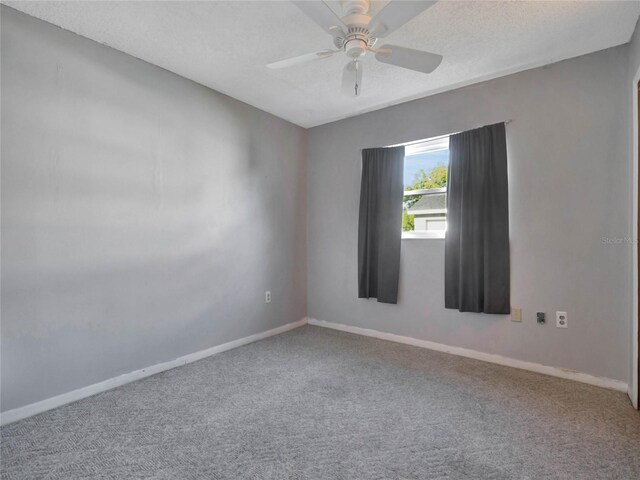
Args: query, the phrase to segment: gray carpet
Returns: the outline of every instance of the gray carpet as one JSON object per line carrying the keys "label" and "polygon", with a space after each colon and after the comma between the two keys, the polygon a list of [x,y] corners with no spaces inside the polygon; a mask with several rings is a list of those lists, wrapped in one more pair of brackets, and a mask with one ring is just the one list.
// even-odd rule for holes
{"label": "gray carpet", "polygon": [[426,350],[313,327],[303,328],[199,361],[1,428],[2,479],[139,479],[625,479],[640,478],[640,414],[632,408],[625,394],[595,387]]}

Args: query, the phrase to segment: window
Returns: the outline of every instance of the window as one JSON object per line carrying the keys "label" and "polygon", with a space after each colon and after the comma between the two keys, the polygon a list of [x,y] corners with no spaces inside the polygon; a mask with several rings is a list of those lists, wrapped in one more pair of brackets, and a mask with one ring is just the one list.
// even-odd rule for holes
{"label": "window", "polygon": [[403,218],[402,222],[403,238],[444,238],[446,227],[446,192],[449,156],[449,136],[443,136],[405,145]]}

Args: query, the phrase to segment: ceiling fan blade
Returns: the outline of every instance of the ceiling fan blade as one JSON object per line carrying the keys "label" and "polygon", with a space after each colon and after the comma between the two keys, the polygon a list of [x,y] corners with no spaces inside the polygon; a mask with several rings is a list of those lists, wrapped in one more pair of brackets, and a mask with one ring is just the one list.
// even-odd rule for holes
{"label": "ceiling fan blade", "polygon": [[276,69],[285,68],[318,60],[331,57],[339,50],[326,50],[319,52],[306,54],[274,62],[267,65],[268,68],[272,69]]}
{"label": "ceiling fan blade", "polygon": [[391,2],[385,7],[373,18],[369,24],[369,29],[373,37],[383,38],[387,36],[410,20],[412,19],[428,8],[434,5],[438,1],[407,1],[397,0]]}
{"label": "ceiling fan blade", "polygon": [[311,19],[327,32],[333,36],[344,33],[344,24],[342,21],[324,1],[292,1],[295,5],[307,15]]}
{"label": "ceiling fan blade", "polygon": [[342,91],[347,95],[353,97],[360,96],[361,92],[362,78],[362,63],[358,61],[351,61],[343,68],[342,87]]}
{"label": "ceiling fan blade", "polygon": [[442,56],[437,54],[394,45],[383,45],[378,50],[374,57],[380,62],[400,67],[425,73],[431,73],[439,66],[443,58]]}

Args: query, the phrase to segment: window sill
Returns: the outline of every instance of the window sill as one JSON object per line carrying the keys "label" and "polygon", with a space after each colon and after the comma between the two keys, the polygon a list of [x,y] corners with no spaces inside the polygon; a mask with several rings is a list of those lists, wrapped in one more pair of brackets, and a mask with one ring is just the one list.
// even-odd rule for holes
{"label": "window sill", "polygon": [[402,240],[409,239],[445,239],[445,231],[439,232],[410,232],[402,231]]}

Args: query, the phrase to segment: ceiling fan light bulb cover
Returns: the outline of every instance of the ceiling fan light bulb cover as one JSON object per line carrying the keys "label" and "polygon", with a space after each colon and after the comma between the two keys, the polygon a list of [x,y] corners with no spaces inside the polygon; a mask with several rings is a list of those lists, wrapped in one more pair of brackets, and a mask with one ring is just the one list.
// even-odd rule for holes
{"label": "ceiling fan light bulb cover", "polygon": [[367,49],[368,45],[365,41],[358,39],[354,39],[347,42],[344,47],[345,52],[350,58],[355,59],[360,58],[366,54]]}

